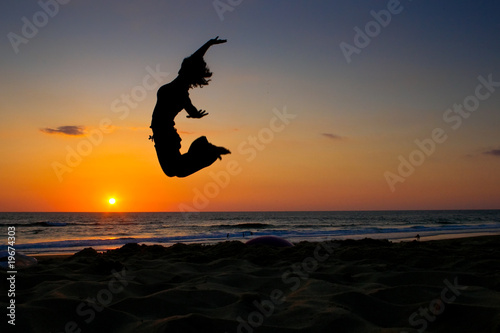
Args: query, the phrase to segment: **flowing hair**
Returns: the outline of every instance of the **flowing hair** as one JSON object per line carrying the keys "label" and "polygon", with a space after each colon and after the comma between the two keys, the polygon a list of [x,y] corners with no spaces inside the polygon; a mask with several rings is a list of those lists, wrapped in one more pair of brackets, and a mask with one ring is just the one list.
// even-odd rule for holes
{"label": "flowing hair", "polygon": [[186,79],[190,83],[190,87],[202,87],[208,84],[212,75],[206,63],[202,57],[192,56],[184,59],[178,74]]}

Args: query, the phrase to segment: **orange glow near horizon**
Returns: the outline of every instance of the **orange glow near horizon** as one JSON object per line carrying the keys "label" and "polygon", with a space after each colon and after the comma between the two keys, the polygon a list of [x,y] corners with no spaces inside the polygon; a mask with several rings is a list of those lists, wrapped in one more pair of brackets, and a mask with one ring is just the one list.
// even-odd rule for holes
{"label": "orange glow near horizon", "polygon": [[[108,137],[77,165],[59,181],[51,165],[52,160],[64,161],[64,148],[50,148],[48,142],[46,152],[52,149],[53,153],[40,159],[40,167],[32,163],[26,155],[17,158],[21,163],[14,169],[29,176],[16,182],[4,177],[3,184],[13,190],[0,193],[3,211],[87,211],[91,212],[206,211],[306,210],[380,210],[415,209],[465,209],[498,208],[498,184],[500,180],[495,163],[477,165],[470,159],[457,166],[453,160],[428,161],[392,193],[383,177],[384,171],[397,169],[397,154],[373,154],[374,145],[368,143],[362,146],[351,142],[324,145],[319,138],[308,143],[290,144],[299,129],[291,125],[286,132],[276,134],[275,139],[253,155],[242,153],[237,147],[250,136],[236,132],[222,135],[212,134],[208,140],[228,146],[233,152],[209,167],[187,178],[169,178],[163,174],[156,158],[154,148],[145,138],[147,132],[117,133]],[[196,135],[183,135],[183,151],[187,148]],[[29,207],[14,199],[20,195],[32,198]],[[71,142],[75,147],[82,138],[77,138]],[[472,177],[464,179],[462,174],[468,172]],[[110,198],[115,198],[115,203],[111,205]]]}

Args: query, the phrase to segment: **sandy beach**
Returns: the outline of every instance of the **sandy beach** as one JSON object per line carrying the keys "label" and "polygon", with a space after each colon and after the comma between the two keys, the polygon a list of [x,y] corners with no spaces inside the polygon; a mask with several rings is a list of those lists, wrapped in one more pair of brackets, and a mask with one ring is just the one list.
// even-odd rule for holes
{"label": "sandy beach", "polygon": [[[248,245],[235,241],[206,246],[178,244],[170,247],[129,244],[119,249],[100,254],[89,248],[71,256],[55,256],[39,257],[37,265],[18,272],[16,276],[16,326],[8,325],[11,331],[19,332],[274,332],[500,332],[500,236],[479,237],[394,243],[372,239],[300,243],[288,248]],[[2,271],[3,280],[9,276]],[[8,305],[2,300],[3,309]]]}

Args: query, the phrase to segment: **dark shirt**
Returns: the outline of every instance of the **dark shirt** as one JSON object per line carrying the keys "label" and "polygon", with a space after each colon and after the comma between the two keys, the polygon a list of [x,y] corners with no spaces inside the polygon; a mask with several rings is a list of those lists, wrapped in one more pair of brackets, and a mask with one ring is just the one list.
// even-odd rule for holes
{"label": "dark shirt", "polygon": [[157,102],[153,112],[151,126],[153,131],[160,128],[171,127],[175,125],[174,119],[180,111],[190,104],[189,94],[185,87],[180,86],[174,82],[161,86],[157,93]]}

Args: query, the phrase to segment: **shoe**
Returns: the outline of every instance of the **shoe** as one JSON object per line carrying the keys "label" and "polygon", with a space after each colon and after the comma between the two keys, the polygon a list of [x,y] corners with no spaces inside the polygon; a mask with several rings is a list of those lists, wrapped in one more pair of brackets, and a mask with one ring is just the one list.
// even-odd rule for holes
{"label": "shoe", "polygon": [[231,154],[231,152],[227,149],[223,147],[214,146],[214,150],[216,155],[218,155],[218,159],[222,160],[221,159],[221,155]]}

